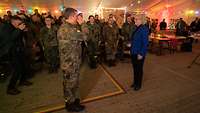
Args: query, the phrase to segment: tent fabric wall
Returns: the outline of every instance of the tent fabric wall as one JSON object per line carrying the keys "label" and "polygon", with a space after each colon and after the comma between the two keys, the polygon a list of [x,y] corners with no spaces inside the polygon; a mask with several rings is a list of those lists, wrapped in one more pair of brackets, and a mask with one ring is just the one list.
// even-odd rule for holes
{"label": "tent fabric wall", "polygon": [[23,7],[27,9],[31,8],[33,9],[37,8],[41,8],[41,10],[51,11],[52,12],[56,10],[59,10],[60,6],[63,5],[66,7],[72,7],[76,8],[82,12],[87,15],[94,14],[94,12],[100,5],[103,7],[114,8],[118,8],[127,7],[128,11],[132,12],[140,10],[141,11],[146,11],[149,16],[154,18],[159,17],[159,13],[164,10],[168,7],[168,9],[172,10],[173,14],[170,14],[171,18],[176,18],[183,17],[187,19],[188,18],[193,18],[191,17],[185,17],[184,12],[186,11],[183,9],[187,9],[200,10],[200,0],[140,0],[142,2],[138,3],[137,0],[0,0],[0,15],[2,15],[6,13],[5,9],[6,10],[12,10],[16,8],[21,9],[19,8]]}

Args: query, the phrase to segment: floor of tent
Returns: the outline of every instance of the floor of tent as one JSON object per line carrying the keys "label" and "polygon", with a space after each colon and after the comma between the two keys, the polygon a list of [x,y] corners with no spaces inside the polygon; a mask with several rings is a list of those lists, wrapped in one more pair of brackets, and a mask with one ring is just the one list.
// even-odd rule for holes
{"label": "floor of tent", "polygon": [[[81,70],[80,85],[81,99],[85,100],[86,110],[82,113],[200,113],[200,65],[195,64],[189,69],[186,67],[189,65],[196,55],[200,54],[200,42],[194,45],[193,53],[177,52],[174,54],[165,53],[165,55],[157,56],[153,54],[149,54],[146,58],[144,69],[144,75],[143,86],[141,90],[135,91],[130,88],[132,81],[132,66],[128,58],[123,61],[118,62],[117,66],[110,68],[104,65],[100,67],[100,64],[96,70],[89,69],[87,65],[83,65]],[[47,111],[50,113],[66,113],[66,109],[62,109],[64,104],[63,98],[62,81],[62,76],[60,73],[56,74],[49,74],[45,69],[30,80],[35,84],[29,87],[18,87],[23,92],[16,96],[10,96],[5,93],[8,80],[5,82],[0,83],[0,113],[31,113]]]}

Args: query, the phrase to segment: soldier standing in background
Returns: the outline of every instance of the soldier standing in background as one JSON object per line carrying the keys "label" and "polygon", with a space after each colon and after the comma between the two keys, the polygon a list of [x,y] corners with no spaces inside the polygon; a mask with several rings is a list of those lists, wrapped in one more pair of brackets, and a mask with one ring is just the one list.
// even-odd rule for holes
{"label": "soldier standing in background", "polygon": [[78,27],[77,22],[78,22],[80,26],[83,22],[82,20],[77,20],[77,10],[76,10],[72,8],[66,8],[64,12],[64,17],[66,18],[66,22],[61,25],[58,31],[59,48],[60,56],[60,67],[63,73],[64,80],[63,81],[64,94],[66,106],[66,109],[70,112],[79,112],[85,109],[85,106],[84,106],[80,104],[79,93],[78,89],[79,87],[80,63],[81,65],[81,42],[85,40],[86,38],[83,32],[79,32],[81,31],[76,27]]}
{"label": "soldier standing in background", "polygon": [[89,19],[89,22],[87,23],[89,32],[88,39],[89,39],[88,42],[88,46],[87,50],[88,49],[89,65],[92,68],[96,68],[97,66],[97,53],[99,45],[100,39],[100,26],[97,24],[95,22],[94,16],[90,15],[88,19]]}
{"label": "soldier standing in background", "polygon": [[136,25],[132,22],[131,15],[130,15],[128,16],[127,16],[126,21],[123,25],[122,28],[122,34],[124,37],[124,41],[126,42],[130,42],[132,33],[135,31],[136,27]]}
{"label": "soldier standing in background", "polygon": [[105,41],[106,53],[106,59],[108,63],[108,66],[115,66],[115,56],[117,48],[117,43],[119,35],[119,31],[118,27],[114,22],[113,18],[111,17],[109,17],[107,25],[104,26],[103,31],[103,36]]}
{"label": "soldier standing in background", "polygon": [[40,39],[43,46],[44,51],[44,55],[47,62],[49,66],[49,73],[57,72],[58,65],[59,59],[58,61],[59,57],[58,47],[57,32],[57,27],[52,25],[52,19],[54,19],[50,16],[47,16],[45,19],[45,25],[40,31],[40,37],[41,37]]}
{"label": "soldier standing in background", "polygon": [[100,20],[99,19],[99,15],[96,14],[94,18],[95,18],[95,23],[99,25],[101,24]]}
{"label": "soldier standing in background", "polygon": [[[82,32],[84,32],[86,36],[87,35],[88,37],[89,32],[87,24],[83,19],[83,14],[81,13],[79,13],[77,17],[77,21],[83,21],[83,23],[82,22],[78,22],[78,29]],[[84,41],[81,42],[82,49],[82,53],[81,58],[82,56],[82,62],[84,62],[85,57],[86,59],[87,47],[87,43]],[[82,23],[81,26],[79,23]]]}
{"label": "soldier standing in background", "polygon": [[40,39],[40,31],[43,26],[43,24],[41,20],[40,16],[35,14],[36,15],[32,15],[31,18],[31,20],[30,25],[29,25],[32,32],[32,34],[35,39],[35,41],[33,45],[33,48],[37,48],[39,50],[35,51],[34,55],[35,53],[34,57],[35,55],[35,61],[42,63],[44,62],[44,52],[42,48],[42,45],[39,43]]}
{"label": "soldier standing in background", "polygon": [[[123,46],[127,47],[128,44],[130,44],[131,37],[133,32],[136,30],[136,26],[134,22],[132,20],[131,15],[127,15],[126,20],[127,21],[123,24],[122,28],[121,33],[124,38],[124,40],[120,39],[120,40],[124,42],[120,42],[119,40],[119,45],[121,43],[122,43],[121,46]],[[121,50],[122,51],[117,53],[119,53],[118,57],[119,55],[121,60],[122,58],[123,60],[123,56],[124,50]],[[120,45],[117,46],[119,47]],[[120,47],[123,48],[125,47]]]}

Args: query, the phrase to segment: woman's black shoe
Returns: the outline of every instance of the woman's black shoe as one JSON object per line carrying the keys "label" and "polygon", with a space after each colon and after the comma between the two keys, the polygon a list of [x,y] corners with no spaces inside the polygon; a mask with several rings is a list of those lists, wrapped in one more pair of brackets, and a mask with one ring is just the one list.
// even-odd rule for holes
{"label": "woman's black shoe", "polygon": [[136,91],[140,90],[142,88],[138,86],[135,86],[134,89]]}

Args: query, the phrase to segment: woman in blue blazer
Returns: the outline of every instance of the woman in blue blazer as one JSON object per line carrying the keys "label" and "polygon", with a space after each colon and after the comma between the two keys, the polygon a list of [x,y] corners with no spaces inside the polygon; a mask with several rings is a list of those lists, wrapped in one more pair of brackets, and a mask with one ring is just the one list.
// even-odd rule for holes
{"label": "woman in blue blazer", "polygon": [[139,16],[135,18],[135,22],[138,27],[132,35],[131,40],[131,51],[130,49],[131,54],[132,64],[133,65],[134,77],[133,84],[130,86],[136,90],[136,91],[140,89],[142,85],[143,71],[143,66],[145,58],[147,52],[148,42],[148,35],[149,31],[148,27],[143,24],[142,22],[144,21],[142,16]]}

